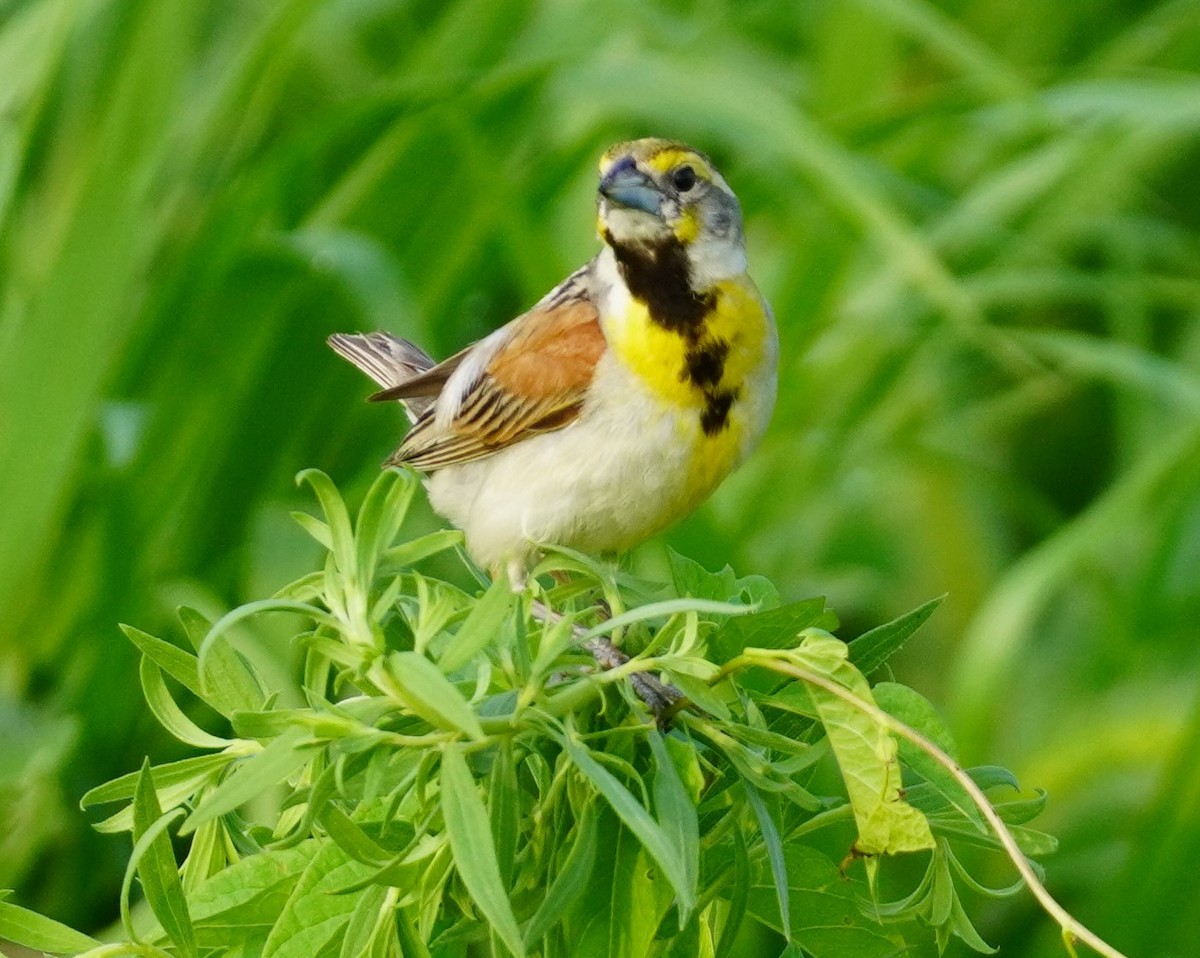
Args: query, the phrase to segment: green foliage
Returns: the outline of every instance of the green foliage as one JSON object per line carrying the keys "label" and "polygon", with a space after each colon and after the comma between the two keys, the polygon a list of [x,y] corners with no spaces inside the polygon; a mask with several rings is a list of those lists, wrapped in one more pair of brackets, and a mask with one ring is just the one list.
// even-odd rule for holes
{"label": "green foliage", "polygon": [[[19,941],[27,947],[55,954],[62,954],[85,951],[100,943],[62,924],[6,901],[0,900],[0,936],[11,941]],[[0,891],[0,899],[8,897],[12,891]]]}
{"label": "green foliage", "polygon": [[[335,330],[391,328],[443,357],[522,310],[596,249],[590,229],[596,155],[618,137],[676,135],[711,152],[744,202],[754,274],[780,321],[783,381],[768,442],[702,511],[666,537],[679,553],[767,575],[786,599],[828,594],[848,638],[945,592],[943,607],[896,661],[904,679],[941,704],[967,762],[998,756],[1053,793],[1046,820],[1064,844],[1048,880],[1083,916],[1141,954],[1184,953],[1200,935],[1200,899],[1188,893],[1200,843],[1196,780],[1200,508],[1200,233],[1196,0],[1049,3],[1044,0],[829,0],[684,4],[674,0],[371,1],[9,0],[0,7],[0,881],[28,905],[93,931],[113,921],[125,844],[90,832],[69,810],[80,793],[154,755],[159,768],[184,759],[179,713],[163,732],[128,685],[140,653],[111,627],[119,619],[164,636],[180,604],[214,617],[308,571],[316,551],[288,520],[296,468],[312,462],[361,495],[399,432],[398,420],[361,403],[363,383],[320,345]],[[232,631],[270,688],[290,690],[289,616],[244,619]],[[398,570],[425,554],[430,578],[469,585],[418,497],[410,540],[385,561]],[[1041,955],[1057,946],[1019,907],[994,907],[980,919],[1007,955]],[[632,558],[641,579],[663,580],[670,560],[659,542]],[[680,672],[675,680],[716,716],[725,706],[700,677]],[[429,636],[459,597],[433,584]],[[184,700],[182,715],[219,739],[234,733]],[[148,665],[140,675],[158,720],[171,709]],[[285,597],[306,604],[324,588],[318,571]],[[212,680],[205,699],[241,688]]]}
{"label": "green foliage", "polygon": [[[877,720],[820,686],[769,677],[772,664],[795,665],[864,702],[875,702],[865,677],[850,663],[852,647],[813,627],[796,633],[797,617],[829,621],[820,601],[783,607],[765,579],[707,572],[688,559],[672,556],[674,599],[625,608],[627,598],[662,590],[569,554],[543,563],[574,574],[539,597],[566,618],[530,617],[529,594],[514,596],[502,582],[476,596],[388,560],[417,482],[413,473],[384,472],[368,491],[354,522],[328,478],[310,470],[300,476],[317,492],[325,517],[300,522],[329,551],[319,587],[289,585],[281,594],[311,593],[307,602],[281,598],[251,602],[205,628],[196,611],[180,610],[197,654],[126,627],[142,656],[145,693],[167,731],[209,754],[140,770],[88,792],[83,805],[126,803],[99,827],[132,831],[134,847],[121,897],[128,950],[137,954],[217,955],[527,955],[682,956],[723,954],[751,924],[813,958],[879,958],[957,935],[975,950],[987,951],[958,894],[960,886],[995,898],[1021,888],[988,889],[966,870],[958,848],[995,845],[994,832],[919,750],[901,749]],[[304,655],[302,687],[271,689],[228,639],[236,621],[273,612],[291,614]],[[674,731],[660,733],[625,679],[650,669],[705,685],[720,715],[692,706],[676,714]],[[924,876],[909,896],[881,902],[874,881],[893,855],[931,852]],[[910,689],[888,684],[881,703],[944,741],[933,708]],[[598,673],[577,643],[603,630],[618,635],[633,656],[615,669]],[[12,910],[0,931],[21,943],[54,942],[59,951],[78,950],[75,939],[44,924],[23,927]],[[233,737],[213,737],[184,715],[188,692],[231,723]],[[868,646],[881,663],[908,638],[919,611],[874,634]],[[1022,850],[1032,856],[1053,851],[1053,840],[1020,825]],[[135,873],[156,924],[134,922],[130,891]],[[1041,809],[1041,799],[995,806],[1022,823]],[[187,859],[177,868],[169,831],[192,836]],[[619,615],[586,628],[600,594]],[[1012,786],[1011,773],[979,770],[984,788]],[[720,643],[726,661],[719,667],[705,655],[709,638]]]}

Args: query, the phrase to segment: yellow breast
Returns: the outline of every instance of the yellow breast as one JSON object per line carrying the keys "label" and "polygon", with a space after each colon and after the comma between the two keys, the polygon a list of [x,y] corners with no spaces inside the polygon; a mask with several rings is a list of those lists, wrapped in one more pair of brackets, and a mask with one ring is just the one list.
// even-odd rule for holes
{"label": "yellow breast", "polygon": [[695,448],[689,476],[681,476],[681,495],[688,500],[705,497],[741,460],[762,434],[773,405],[775,386],[775,331],[769,309],[748,275],[717,283],[713,290],[712,305],[701,323],[684,331],[666,327],[654,321],[646,304],[631,297],[622,303],[618,315],[601,317],[611,351],[664,403],[685,413],[678,418],[679,441]]}

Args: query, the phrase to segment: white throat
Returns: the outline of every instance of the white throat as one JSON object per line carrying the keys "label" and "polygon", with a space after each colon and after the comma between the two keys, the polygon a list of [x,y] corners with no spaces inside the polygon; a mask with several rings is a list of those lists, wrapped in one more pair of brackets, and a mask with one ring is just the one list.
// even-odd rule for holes
{"label": "white throat", "polygon": [[715,236],[695,241],[687,248],[693,286],[699,290],[706,290],[722,281],[743,275],[747,272],[748,264],[744,244],[740,236]]}

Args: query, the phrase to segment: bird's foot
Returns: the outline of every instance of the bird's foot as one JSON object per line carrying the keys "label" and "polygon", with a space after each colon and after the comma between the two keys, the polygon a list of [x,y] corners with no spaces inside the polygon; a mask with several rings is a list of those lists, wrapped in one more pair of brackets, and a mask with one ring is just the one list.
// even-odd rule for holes
{"label": "bird's foot", "polygon": [[[653,715],[659,728],[664,731],[668,729],[674,716],[689,703],[684,693],[674,686],[664,682],[647,672],[635,672],[629,677],[634,691]],[[603,670],[610,670],[628,662],[630,657],[606,637],[596,637],[582,641],[583,645]],[[561,621],[562,616],[536,600],[531,608],[533,616],[543,622],[554,622]],[[583,627],[574,624],[573,629],[576,638],[581,639],[587,633]]]}

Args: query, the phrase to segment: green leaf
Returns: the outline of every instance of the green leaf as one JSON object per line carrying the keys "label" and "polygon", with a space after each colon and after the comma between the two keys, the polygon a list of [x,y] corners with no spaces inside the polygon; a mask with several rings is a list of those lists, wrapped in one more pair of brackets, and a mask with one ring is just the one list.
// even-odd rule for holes
{"label": "green leaf", "polygon": [[321,840],[309,839],[291,848],[279,849],[265,849],[236,861],[203,882],[189,898],[191,915],[201,944],[209,944],[205,928],[211,927],[223,933],[234,927],[254,925],[269,927],[277,920],[301,875],[323,845]]}
{"label": "green leaf", "polygon": [[[810,682],[807,689],[826,732],[846,785],[859,833],[855,846],[863,854],[887,854],[933,848],[934,840],[925,816],[901,798],[901,777],[895,739],[872,718],[838,696]],[[824,633],[808,632],[798,647],[788,653],[789,658],[806,669],[839,684],[865,702],[873,702],[867,681],[848,661],[847,645]]]}
{"label": "green leaf", "polygon": [[1040,815],[1045,809],[1048,799],[1048,793],[1042,789],[1036,789],[1035,797],[1027,799],[1019,799],[1006,802],[993,802],[995,810],[1006,824],[1015,825],[1025,824]]}
{"label": "green leaf", "polygon": [[483,649],[491,642],[495,642],[501,630],[506,616],[513,602],[515,596],[505,577],[497,577],[486,592],[474,603],[468,616],[441,652],[437,663],[444,673],[454,673],[471,661]]}
{"label": "green leaf", "polygon": [[695,561],[668,548],[667,557],[673,586],[677,595],[682,598],[710,599],[720,601],[728,600],[735,592],[736,575],[728,564],[717,573],[711,573]]}
{"label": "green leaf", "polygon": [[[154,781],[159,790],[160,803],[173,807],[180,802],[163,797],[169,792],[181,786],[193,787],[236,759],[231,753],[199,756],[152,767]],[[141,772],[132,772],[89,790],[79,801],[82,809],[105,803],[133,799]]]}
{"label": "green leaf", "polygon": [[[236,756],[227,752],[214,755],[207,755],[154,767],[156,785],[160,786],[158,794],[161,805],[172,808],[190,800],[217,776],[222,769],[236,760]],[[133,797],[139,773],[130,773],[88,792],[82,800],[91,805]],[[133,803],[93,826],[99,833],[112,833],[130,831],[133,827]]]}
{"label": "green leaf", "polygon": [[463,541],[463,534],[459,530],[448,529],[434,532],[387,549],[381,558],[377,572],[378,575],[389,575],[404,571],[414,564],[429,556],[461,545]]}
{"label": "green leaf", "polygon": [[370,885],[364,889],[347,923],[340,951],[339,958],[365,958],[370,955],[370,943],[375,937],[381,923],[386,920],[391,921],[385,905],[389,890],[384,885]]}
{"label": "green leaf", "polygon": [[378,845],[363,829],[341,810],[331,803],[325,803],[317,819],[332,840],[339,845],[349,858],[367,865],[380,866],[392,857],[387,850]]}
{"label": "green leaf", "polygon": [[[886,712],[923,735],[952,757],[956,751],[948,728],[931,703],[911,688],[896,683],[882,682],[873,687],[871,691],[877,704]],[[987,827],[980,811],[969,794],[948,770],[919,747],[901,738],[898,742],[898,753],[902,762],[917,773],[936,790],[946,803],[982,830],[987,832]]]}
{"label": "green leaf", "polygon": [[581,901],[568,915],[569,921],[564,923],[563,934],[570,945],[570,954],[586,958],[647,956],[654,953],[653,942],[673,899],[671,887],[643,845],[630,829],[619,825],[606,803],[601,813],[599,859]]}
{"label": "green leaf", "polygon": [[967,770],[969,775],[979,788],[986,792],[999,787],[1007,787],[1019,792],[1020,786],[1017,777],[1011,770],[1001,766],[991,765],[973,767]]}
{"label": "green leaf", "polygon": [[148,658],[200,698],[209,701],[208,696],[202,691],[198,670],[198,660],[195,656],[174,645],[129,625],[121,624],[120,628],[129,640]]}
{"label": "green leaf", "polygon": [[575,838],[568,853],[537,910],[526,926],[524,940],[530,948],[559,921],[571,906],[576,905],[592,874],[596,859],[598,828],[593,806],[589,801],[575,829]]}
{"label": "green leaf", "polygon": [[778,592],[774,585],[764,577],[754,575],[738,578],[728,564],[716,574],[709,572],[693,560],[668,548],[668,561],[675,593],[682,598],[706,599],[724,602],[735,601],[761,608],[771,608],[778,604]]}
{"label": "green leaf", "polygon": [[418,483],[415,474],[410,470],[387,469],[382,472],[372,484],[359,510],[355,527],[357,539],[357,564],[364,588],[369,587],[382,554],[390,545],[403,523]]}
{"label": "green leaf", "polygon": [[787,865],[783,844],[774,820],[762,797],[750,781],[743,781],[743,785],[759,825],[759,829],[770,867],[780,922],[778,926],[790,940],[791,925],[790,915],[791,911]]}
{"label": "green leaf", "polygon": [[460,748],[456,743],[447,743],[444,747],[440,779],[440,797],[443,816],[456,870],[472,899],[510,952],[519,958],[526,954],[522,936],[502,882],[488,814],[479,796],[476,784]]}
{"label": "green leaf", "polygon": [[357,554],[349,516],[340,494],[328,476],[319,470],[310,468],[301,471],[296,478],[297,485],[308,484],[317,496],[330,531],[331,549],[339,570],[349,581],[357,581],[358,573]]}
{"label": "green leaf", "polygon": [[930,856],[929,861],[920,881],[909,894],[896,901],[875,903],[874,911],[881,919],[896,920],[922,919],[926,921],[931,910],[933,881],[939,870],[945,870],[945,847],[943,843],[939,843]]}
{"label": "green leaf", "polygon": [[[940,836],[957,840],[959,842],[983,848],[997,849],[1002,847],[997,839],[991,834],[985,835],[962,824],[961,817],[957,815],[952,819],[934,813],[929,820]],[[1058,842],[1055,837],[1043,832],[1023,826],[1008,826],[1009,833],[1027,857],[1032,858],[1046,857],[1058,850]]]}
{"label": "green leaf", "polygon": [[731,843],[732,847],[733,870],[732,879],[727,883],[729,905],[714,955],[721,956],[730,954],[746,913],[751,876],[751,867],[740,822],[733,822]]}
{"label": "green leaf", "polygon": [[[787,891],[790,939],[812,958],[894,958],[911,950],[897,931],[874,919],[859,906],[858,896],[866,893],[859,883],[849,881],[833,862],[816,850],[797,842],[789,842],[783,851],[784,865],[788,879]],[[782,932],[775,882],[770,876],[771,869],[763,862],[750,888],[747,903],[748,913],[764,924]]]}
{"label": "green leaf", "polygon": [[333,545],[332,535],[328,524],[307,513],[299,511],[291,511],[291,516],[314,540],[327,549],[332,551]]}
{"label": "green leaf", "polygon": [[[265,685],[252,665],[224,636],[211,642],[205,668],[211,698],[215,708],[228,719],[236,710],[252,710],[261,708],[267,697]],[[199,651],[212,626],[209,619],[196,610],[186,606],[179,606],[177,613],[193,648]]]}
{"label": "green leaf", "polygon": [[967,946],[978,953],[987,954],[997,953],[997,948],[991,946],[981,937],[966,913],[959,898],[956,894],[952,900],[949,921],[954,934],[961,938]]}
{"label": "green leaf", "polygon": [[545,624],[537,638],[537,651],[528,671],[530,684],[542,684],[555,667],[561,657],[574,643],[574,619],[570,616],[564,616],[557,621]]}
{"label": "green leaf", "polygon": [[[396,908],[395,913],[396,936],[399,946],[399,951],[401,958],[432,958],[431,954],[423,941],[418,935],[403,908]],[[439,952],[439,958],[443,953]]]}
{"label": "green leaf", "polygon": [[744,780],[759,790],[781,795],[800,808],[809,811],[818,811],[822,806],[822,801],[801,786],[789,775],[782,773],[776,763],[767,760],[757,751],[748,747],[732,736],[710,727],[704,734],[720,749]]}
{"label": "green leaf", "polygon": [[687,674],[678,672],[668,668],[664,670],[668,675],[670,682],[680,689],[688,700],[703,711],[724,721],[730,721],[733,715],[718,689],[722,686],[713,687],[706,682]]}
{"label": "green leaf", "polygon": [[490,819],[501,876],[506,887],[511,886],[521,827],[521,794],[517,778],[512,743],[507,741],[494,751],[494,759],[487,777]]}
{"label": "green leaf", "polygon": [[56,921],[6,901],[0,901],[0,938],[35,951],[57,954],[77,954],[100,946],[98,941]]}
{"label": "green leaf", "polygon": [[304,575],[276,591],[272,598],[289,600],[308,603],[322,595],[324,584],[324,571],[314,571]]}
{"label": "green leaf", "polygon": [[861,635],[849,643],[850,662],[863,674],[869,676],[885,663],[917,630],[933,613],[946,597],[943,595],[930,600],[913,610],[885,624],[879,626]]}
{"label": "green leaf", "polygon": [[[211,696],[215,698],[227,673],[221,666],[230,660],[221,650],[225,632],[238,622],[255,615],[271,612],[284,612],[298,614],[315,622],[329,626],[340,631],[341,624],[334,616],[310,604],[280,599],[268,599],[248,603],[231,610],[213,624],[197,648],[197,668],[200,673],[206,699]],[[261,707],[261,702],[252,708]]]}
{"label": "green leaf", "polygon": [[[656,730],[647,736],[654,762],[652,789],[656,819],[663,830],[677,848],[683,864],[691,898],[696,899],[699,876],[699,827],[696,808],[670,755],[661,735]],[[687,923],[689,916],[687,910],[681,906],[679,910],[680,929]]]}
{"label": "green leaf", "polygon": [[193,834],[192,840],[180,872],[185,896],[189,902],[189,911],[192,894],[209,878],[229,864],[229,851],[225,842],[230,837],[220,821],[213,821],[197,829]]}
{"label": "green leaf", "polygon": [[948,860],[954,872],[969,889],[982,896],[995,899],[1001,899],[1011,897],[1021,892],[1027,888],[1024,878],[1019,877],[1007,886],[995,887],[985,885],[971,874],[954,853],[945,841],[939,844],[938,853],[944,853],[943,857]]}
{"label": "green leaf", "polygon": [[[295,728],[305,729],[313,738],[328,739],[337,739],[374,731],[355,718],[324,702],[320,708],[286,709],[272,709],[256,712],[236,712],[233,717],[233,728],[244,738],[269,739]],[[386,710],[386,703],[381,703],[380,713]]]}
{"label": "green leaf", "polygon": [[401,576],[394,576],[389,583],[379,594],[372,604],[368,616],[374,622],[381,623],[396,606],[396,601],[400,594],[403,587],[403,580]]}
{"label": "green leaf", "polygon": [[927,921],[934,926],[945,926],[950,920],[954,902],[957,897],[948,863],[944,856],[938,856],[933,866],[927,917]]}
{"label": "green leaf", "polygon": [[339,894],[340,890],[364,879],[370,874],[370,867],[350,859],[340,847],[331,841],[322,842],[295,884],[268,936],[261,952],[262,958],[312,958],[336,949],[361,896],[368,893],[367,888],[353,894]]}
{"label": "green leaf", "polygon": [[1053,854],[1058,851],[1059,845],[1058,838],[1040,830],[1018,825],[1009,825],[1008,831],[1023,852],[1030,858],[1042,858]]}
{"label": "green leaf", "polygon": [[267,744],[262,751],[238,763],[223,782],[203,800],[181,826],[180,834],[189,833],[204,822],[233,811],[246,802],[285,781],[291,774],[311,760],[315,746],[305,744],[308,733],[303,729],[291,729]]}
{"label": "green leaf", "polygon": [[412,711],[436,727],[459,731],[476,740],[484,737],[478,718],[460,692],[430,660],[414,651],[392,652],[385,660],[386,674],[392,681],[387,690]]}
{"label": "green leaf", "polygon": [[561,738],[564,747],[573,762],[609,804],[662,870],[675,892],[679,909],[689,913],[696,905],[696,891],[690,880],[689,868],[684,860],[682,851],[627,788],[590,755],[590,751],[583,744],[569,734]]}
{"label": "green leaf", "polygon": [[159,722],[170,734],[180,741],[199,748],[223,748],[230,744],[229,740],[211,734],[202,729],[183,713],[168,690],[160,669],[149,657],[142,656],[139,671],[143,692],[148,706]]}
{"label": "green leaf", "polygon": [[164,816],[158,800],[150,765],[146,759],[139,775],[133,803],[133,834],[136,848],[130,864],[135,863],[147,902],[166,933],[185,958],[196,958],[197,949],[194,932],[171,843],[165,827],[183,814],[181,809]]}
{"label": "green leaf", "polygon": [[836,616],[826,608],[824,597],[815,597],[778,608],[726,620],[720,625],[707,644],[709,656],[716,663],[723,664],[733,659],[748,647],[761,648],[791,648],[799,642],[798,634],[809,627],[831,630],[837,626]]}

